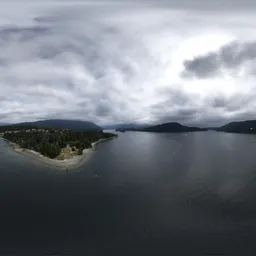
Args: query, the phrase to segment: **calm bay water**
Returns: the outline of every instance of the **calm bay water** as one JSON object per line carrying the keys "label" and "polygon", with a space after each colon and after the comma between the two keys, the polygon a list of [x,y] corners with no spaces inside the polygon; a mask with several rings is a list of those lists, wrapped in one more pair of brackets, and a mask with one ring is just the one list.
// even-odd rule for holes
{"label": "calm bay water", "polygon": [[20,155],[15,154],[4,141],[0,139],[0,255],[149,255],[195,255],[255,255],[256,251],[255,239],[256,235],[256,136],[210,132],[203,132],[184,134],[162,134],[128,132],[119,134],[118,138],[99,145],[90,162],[74,171],[67,173],[59,173],[50,168],[44,167]]}

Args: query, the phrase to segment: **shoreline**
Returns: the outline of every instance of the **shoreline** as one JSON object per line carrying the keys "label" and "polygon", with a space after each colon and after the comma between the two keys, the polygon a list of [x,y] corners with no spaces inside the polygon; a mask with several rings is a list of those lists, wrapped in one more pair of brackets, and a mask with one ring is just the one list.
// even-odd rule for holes
{"label": "shoreline", "polygon": [[12,148],[13,151],[30,159],[48,167],[54,168],[62,170],[68,171],[68,169],[72,169],[77,168],[89,161],[94,151],[96,151],[97,147],[98,144],[105,141],[111,140],[115,138],[115,136],[105,139],[101,139],[92,143],[91,144],[91,148],[84,149],[82,155],[78,155],[71,158],[62,160],[52,159],[47,157],[43,155],[38,152],[20,147],[19,145],[7,140],[3,138]]}

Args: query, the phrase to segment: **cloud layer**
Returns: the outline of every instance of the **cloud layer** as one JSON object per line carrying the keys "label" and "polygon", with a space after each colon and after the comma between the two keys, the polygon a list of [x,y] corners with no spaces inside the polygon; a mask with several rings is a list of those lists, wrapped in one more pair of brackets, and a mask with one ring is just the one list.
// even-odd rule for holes
{"label": "cloud layer", "polygon": [[[13,11],[13,4],[1,3],[0,34],[0,122],[16,122],[50,118],[68,118],[90,120],[100,124],[127,122],[147,122],[152,123],[178,121],[185,124],[210,125],[219,125],[233,119],[254,118],[254,110],[256,106],[255,89],[255,79],[256,39],[254,35],[255,12],[240,11],[238,25],[236,13],[216,12],[211,9],[189,8],[185,1],[179,7],[169,4],[138,4],[104,3],[90,4],[82,1],[74,3],[66,1],[40,4],[20,4],[20,14]],[[16,2],[15,7],[19,7]]]}
{"label": "cloud layer", "polygon": [[[256,42],[233,42],[229,44],[222,47],[216,52],[210,52],[205,55],[196,57],[192,60],[186,61],[184,62],[185,68],[184,75],[189,77],[191,76],[195,76],[199,78],[204,78],[223,75],[223,73],[228,71],[233,72],[245,72],[245,68],[247,71],[253,68],[256,57]],[[256,70],[252,69],[252,74],[254,74]]]}

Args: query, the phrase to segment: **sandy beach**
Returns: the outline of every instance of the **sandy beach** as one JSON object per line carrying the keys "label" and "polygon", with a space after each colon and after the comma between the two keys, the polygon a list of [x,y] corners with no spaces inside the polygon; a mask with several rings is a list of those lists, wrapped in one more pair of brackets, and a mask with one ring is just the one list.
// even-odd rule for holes
{"label": "sandy beach", "polygon": [[42,155],[39,153],[35,151],[22,148],[18,145],[7,140],[6,140],[12,148],[14,152],[18,153],[44,165],[54,168],[67,171],[70,169],[76,168],[87,162],[91,157],[93,153],[96,149],[98,144],[105,141],[113,139],[115,137],[113,137],[105,139],[101,139],[91,144],[92,146],[91,148],[85,149],[84,148],[83,153],[84,154],[75,156],[69,159],[59,160],[55,159],[51,159]]}

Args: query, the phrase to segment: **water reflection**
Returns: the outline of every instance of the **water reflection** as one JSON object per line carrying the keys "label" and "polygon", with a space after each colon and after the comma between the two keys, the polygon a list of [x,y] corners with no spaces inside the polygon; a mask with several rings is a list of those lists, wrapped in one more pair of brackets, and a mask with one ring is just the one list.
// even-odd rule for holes
{"label": "water reflection", "polygon": [[224,253],[231,255],[252,255],[256,230],[256,190],[255,155],[256,149],[255,136],[230,134],[212,132],[181,134],[162,134],[128,132],[120,133],[118,138],[99,145],[89,163],[78,168],[76,172],[60,174],[51,169],[39,165],[13,152],[4,142],[0,140],[0,202],[1,206],[0,217],[0,247],[7,250],[11,248],[29,255],[28,250],[34,255],[47,252],[72,253],[72,255],[153,255],[159,253],[163,255],[177,255],[193,253],[197,255]]}

